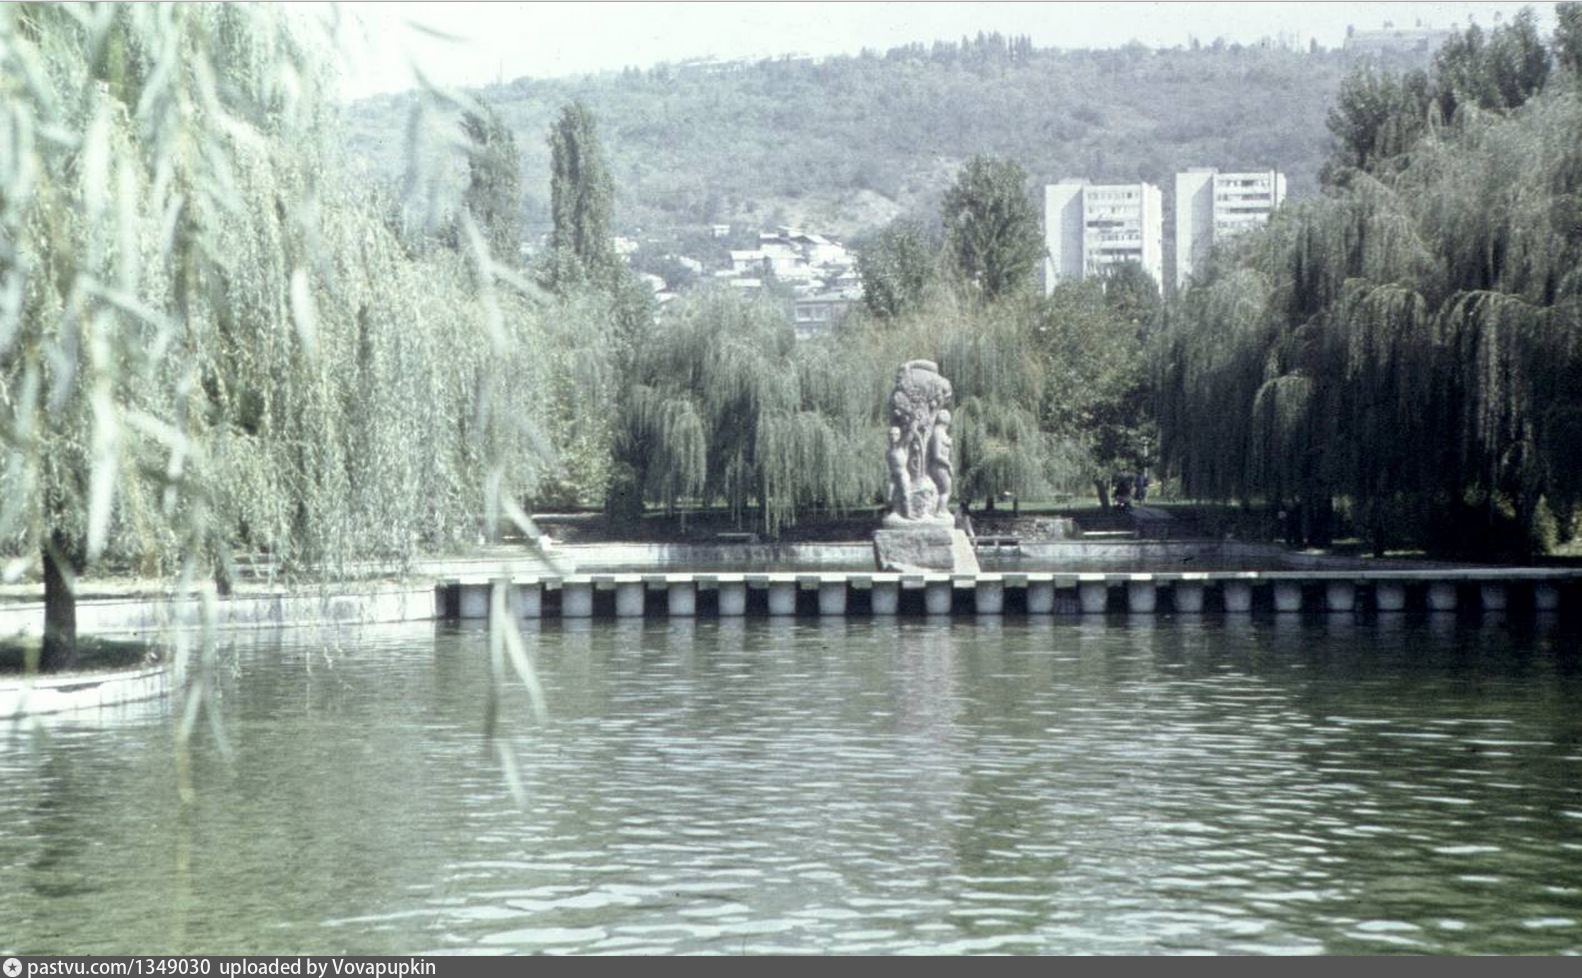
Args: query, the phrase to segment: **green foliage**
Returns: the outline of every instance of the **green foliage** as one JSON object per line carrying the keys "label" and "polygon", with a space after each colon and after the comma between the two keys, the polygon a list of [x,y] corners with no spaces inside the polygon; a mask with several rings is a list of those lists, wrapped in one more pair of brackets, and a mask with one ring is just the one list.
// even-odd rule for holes
{"label": "green foliage", "polygon": [[[1160,367],[1165,455],[1196,496],[1267,500],[1302,513],[1312,536],[1332,498],[1343,497],[1379,548],[1402,541],[1505,552],[1546,548],[1560,523],[1552,514],[1575,512],[1582,469],[1573,432],[1582,385],[1582,224],[1574,220],[1582,184],[1582,97],[1574,86],[1551,86],[1514,107],[1457,112],[1453,126],[1373,165],[1374,177],[1355,172],[1334,197],[1283,209],[1267,228],[1218,258],[1182,299]],[[1524,18],[1481,45],[1463,35],[1436,63],[1460,99],[1492,99],[1499,83],[1474,94],[1474,80],[1490,64],[1486,78],[1537,77]]]}
{"label": "green foliage", "polygon": [[592,115],[580,101],[564,107],[549,137],[551,152],[551,213],[553,224],[551,247],[562,254],[574,256],[586,274],[601,282],[619,268],[619,260],[614,252],[612,219],[613,191]]}
{"label": "green foliage", "polygon": [[858,251],[857,269],[863,284],[863,301],[869,312],[879,318],[893,318],[917,309],[925,299],[926,292],[938,276],[938,256],[923,227],[914,220],[902,218],[894,221]]}
{"label": "green foliage", "polygon": [[1573,1],[1557,3],[1555,7],[1557,24],[1553,41],[1554,56],[1558,66],[1576,76],[1582,77],[1582,3]]}
{"label": "green foliage", "polygon": [[1027,174],[1016,162],[978,156],[969,161],[945,195],[942,206],[947,249],[962,280],[973,287],[989,302],[1006,296],[1034,280],[1044,253],[1039,217],[1027,189]]}
{"label": "green foliage", "polygon": [[468,183],[463,196],[463,205],[481,231],[492,255],[497,260],[515,265],[522,240],[522,220],[520,159],[514,137],[501,121],[497,113],[487,109],[468,109],[463,113],[461,126],[468,141]]}
{"label": "green foliage", "polygon": [[673,510],[684,500],[724,500],[740,520],[755,506],[762,530],[773,535],[811,507],[838,510],[857,505],[883,491],[882,450],[875,417],[885,395],[872,381],[876,373],[853,358],[820,343],[798,343],[779,308],[720,290],[705,290],[677,300],[669,311],[661,334],[639,352],[631,408],[624,413],[618,453],[631,467],[631,478],[644,497]]}
{"label": "green foliage", "polygon": [[332,573],[357,557],[403,560],[428,547],[447,547],[495,525],[506,501],[532,491],[551,454],[541,431],[551,377],[544,365],[545,325],[536,306],[509,286],[475,233],[465,254],[401,236],[389,217],[399,209],[359,187],[338,153],[336,120],[324,98],[335,43],[324,22],[269,5],[17,5],[0,9],[0,81],[9,115],[0,131],[0,281],[12,301],[0,316],[1,548],[25,560],[55,535],[81,542],[80,553],[152,574],[181,570],[188,580],[223,570],[233,547],[268,554],[289,572]]}

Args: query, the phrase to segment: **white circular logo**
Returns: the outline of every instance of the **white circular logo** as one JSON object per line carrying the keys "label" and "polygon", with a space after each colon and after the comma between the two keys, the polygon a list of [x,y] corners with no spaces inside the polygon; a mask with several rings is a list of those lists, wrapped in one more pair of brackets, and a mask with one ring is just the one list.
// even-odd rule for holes
{"label": "white circular logo", "polygon": [[22,963],[15,957],[8,957],[3,964],[3,969],[4,975],[8,978],[15,978],[22,973]]}

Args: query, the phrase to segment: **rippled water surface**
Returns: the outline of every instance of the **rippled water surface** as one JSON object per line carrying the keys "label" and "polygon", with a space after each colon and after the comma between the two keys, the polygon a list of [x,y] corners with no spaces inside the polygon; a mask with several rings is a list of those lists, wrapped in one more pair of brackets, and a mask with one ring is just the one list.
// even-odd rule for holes
{"label": "rippled water surface", "polygon": [[[551,714],[538,724],[520,687],[505,690],[497,742],[482,736],[489,677],[484,632],[431,625],[334,633],[276,632],[234,638],[217,729],[201,728],[188,765],[194,796],[183,806],[171,707],[157,704],[0,729],[0,884],[7,895],[0,949],[12,952],[1023,952],[1582,952],[1582,656],[1575,624],[1525,620],[1030,620],[544,622],[527,633]],[[506,786],[499,746],[520,772],[521,801]]]}

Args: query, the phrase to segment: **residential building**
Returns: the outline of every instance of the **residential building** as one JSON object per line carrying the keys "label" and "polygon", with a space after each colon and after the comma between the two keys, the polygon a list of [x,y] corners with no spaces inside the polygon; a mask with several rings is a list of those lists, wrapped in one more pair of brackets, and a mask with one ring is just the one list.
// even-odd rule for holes
{"label": "residential building", "polygon": [[1162,281],[1163,265],[1162,195],[1158,187],[1147,183],[1119,184],[1091,184],[1081,179],[1068,179],[1045,187],[1045,293],[1061,281],[1097,276],[1120,264],[1138,263],[1158,282]]}
{"label": "residential building", "polygon": [[1194,270],[1200,267],[1214,245],[1266,223],[1286,196],[1286,177],[1277,170],[1222,173],[1213,168],[1193,168],[1176,175],[1174,199],[1175,219],[1175,261],[1174,280],[1178,288],[1184,285]]}

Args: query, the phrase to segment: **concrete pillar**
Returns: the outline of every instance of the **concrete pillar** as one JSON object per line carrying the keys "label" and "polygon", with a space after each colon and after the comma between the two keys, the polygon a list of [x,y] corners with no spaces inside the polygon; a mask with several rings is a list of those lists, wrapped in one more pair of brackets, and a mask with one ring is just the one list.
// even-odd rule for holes
{"label": "concrete pillar", "polygon": [[768,589],[768,603],[770,616],[785,616],[794,615],[796,611],[797,586],[793,581],[770,582]]}
{"label": "concrete pillar", "polygon": [[616,616],[621,617],[641,617],[645,612],[646,584],[640,582],[621,582],[616,585],[615,600]]}
{"label": "concrete pillar", "polygon": [[1537,583],[1534,588],[1534,604],[1535,610],[1543,612],[1550,612],[1558,610],[1560,596],[1558,587],[1549,583]]}
{"label": "concrete pillar", "polygon": [[1174,585],[1173,592],[1175,608],[1177,612],[1186,613],[1199,613],[1203,610],[1204,594],[1204,588],[1202,584],[1194,582],[1179,582]]}
{"label": "concrete pillar", "polygon": [[878,616],[892,616],[898,613],[900,588],[898,582],[874,582],[870,593],[872,614]]}
{"label": "concrete pillar", "polygon": [[975,591],[975,613],[986,615],[998,615],[1003,613],[1004,593],[1004,586],[1002,581],[981,581],[976,584]]}
{"label": "concrete pillar", "polygon": [[460,588],[460,601],[459,616],[464,619],[483,619],[489,616],[491,585],[483,584],[462,584]]}
{"label": "concrete pillar", "polygon": [[519,618],[539,618],[542,613],[542,593],[541,586],[537,584],[513,586],[511,593],[511,602],[514,615]]}
{"label": "concrete pillar", "polygon": [[1127,585],[1128,611],[1135,614],[1149,614],[1156,611],[1157,603],[1157,588],[1153,581],[1130,581]]}
{"label": "concrete pillar", "polygon": [[827,581],[819,583],[818,594],[818,603],[820,616],[841,616],[845,614],[847,603],[847,583],[843,581]]}
{"label": "concrete pillar", "polygon": [[1427,593],[1427,601],[1429,609],[1435,611],[1450,611],[1455,609],[1457,604],[1457,589],[1453,583],[1445,582],[1434,582],[1429,585]]}
{"label": "concrete pillar", "polygon": [[1287,581],[1279,581],[1274,584],[1273,595],[1276,610],[1280,612],[1296,612],[1301,610],[1302,604],[1302,587],[1299,582]]}
{"label": "concrete pillar", "polygon": [[1376,610],[1380,612],[1399,612],[1404,610],[1406,605],[1406,592],[1403,584],[1395,582],[1381,582],[1374,585],[1374,596]]}
{"label": "concrete pillar", "polygon": [[1106,610],[1108,599],[1108,585],[1101,582],[1081,582],[1078,586],[1078,595],[1081,608],[1084,613],[1101,613]]}
{"label": "concrete pillar", "polygon": [[593,588],[591,582],[564,583],[561,590],[561,613],[563,618],[591,618],[593,611]]}
{"label": "concrete pillar", "polygon": [[1250,612],[1252,607],[1252,588],[1250,583],[1245,581],[1226,581],[1222,586],[1222,598],[1225,611],[1235,613],[1243,613]]}
{"label": "concrete pillar", "polygon": [[1356,593],[1356,588],[1354,583],[1347,581],[1331,581],[1326,584],[1325,596],[1327,609],[1331,612],[1344,613],[1353,611],[1355,607]]}
{"label": "concrete pillar", "polygon": [[1491,582],[1482,584],[1480,591],[1481,601],[1484,611],[1504,611],[1507,606],[1507,589],[1504,584]]}
{"label": "concrete pillar", "polygon": [[931,615],[947,615],[951,613],[953,600],[952,585],[949,581],[928,582],[925,586],[925,605],[927,613]]}
{"label": "concrete pillar", "polygon": [[697,587],[695,581],[675,581],[668,584],[668,614],[672,617],[693,617],[696,613],[696,601]]}
{"label": "concrete pillar", "polygon": [[1050,581],[1029,582],[1027,589],[1027,610],[1029,614],[1050,614],[1054,612],[1056,590],[1054,582]]}
{"label": "concrete pillar", "polygon": [[728,582],[719,584],[718,593],[718,612],[721,617],[739,617],[746,614],[746,584],[741,582]]}

